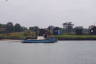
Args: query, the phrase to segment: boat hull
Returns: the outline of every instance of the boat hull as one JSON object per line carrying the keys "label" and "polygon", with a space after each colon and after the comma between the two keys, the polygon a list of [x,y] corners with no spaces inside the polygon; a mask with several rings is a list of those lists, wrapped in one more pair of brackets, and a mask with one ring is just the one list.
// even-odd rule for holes
{"label": "boat hull", "polygon": [[58,40],[55,38],[48,38],[50,39],[40,40],[24,40],[23,43],[54,43]]}

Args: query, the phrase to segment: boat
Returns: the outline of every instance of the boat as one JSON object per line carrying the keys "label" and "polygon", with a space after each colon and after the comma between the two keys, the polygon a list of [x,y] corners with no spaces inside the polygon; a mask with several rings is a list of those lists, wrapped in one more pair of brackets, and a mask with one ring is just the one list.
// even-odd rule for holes
{"label": "boat", "polygon": [[41,40],[32,40],[34,39],[28,40],[23,40],[23,43],[54,43],[58,40],[56,38],[52,37],[50,38],[49,38]]}

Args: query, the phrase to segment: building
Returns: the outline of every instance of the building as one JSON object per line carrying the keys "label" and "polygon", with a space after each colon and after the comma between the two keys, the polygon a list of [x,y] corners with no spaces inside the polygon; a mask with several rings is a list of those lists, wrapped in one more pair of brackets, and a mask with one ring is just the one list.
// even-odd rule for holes
{"label": "building", "polygon": [[55,35],[59,35],[62,34],[62,29],[58,27],[55,27],[53,30],[53,34]]}
{"label": "building", "polygon": [[72,33],[73,32],[73,28],[74,24],[71,23],[73,22],[65,22],[64,24],[63,22],[63,27],[64,33]]}

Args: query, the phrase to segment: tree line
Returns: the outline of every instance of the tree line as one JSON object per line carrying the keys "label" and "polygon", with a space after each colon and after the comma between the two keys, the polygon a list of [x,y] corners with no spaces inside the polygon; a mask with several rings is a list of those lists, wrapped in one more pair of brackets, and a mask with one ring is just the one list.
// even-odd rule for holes
{"label": "tree line", "polygon": [[0,33],[5,33],[18,32],[22,32],[26,30],[27,30],[27,28],[22,26],[18,23],[17,22],[14,26],[12,22],[8,22],[7,24],[0,24]]}
{"label": "tree line", "polygon": [[30,30],[30,31],[35,32],[38,34],[39,33],[41,35],[45,33],[46,31],[50,31],[51,33],[54,32],[52,33],[57,35],[58,33],[62,33],[60,34],[64,33],[68,33],[69,34],[74,33],[78,35],[80,35],[84,34],[84,31],[88,33],[86,34],[95,35],[96,35],[96,26],[94,25],[92,25],[85,29],[85,28],[82,27],[84,26],[75,26],[73,29],[74,24],[71,23],[73,22],[67,22],[63,23],[63,28],[59,27],[49,26],[46,28],[40,28],[37,26],[32,26],[28,28],[28,27],[21,26],[19,23],[16,23],[15,25],[11,22],[9,22],[5,24],[0,24],[0,33],[7,33],[18,32],[22,32]]}

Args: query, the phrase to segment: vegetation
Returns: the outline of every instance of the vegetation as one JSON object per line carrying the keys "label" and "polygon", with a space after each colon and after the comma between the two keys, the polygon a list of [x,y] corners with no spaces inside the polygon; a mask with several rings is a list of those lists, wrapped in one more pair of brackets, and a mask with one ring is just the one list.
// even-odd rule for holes
{"label": "vegetation", "polygon": [[89,30],[90,30],[89,34],[94,35],[96,35],[96,26],[92,25],[90,27],[89,25]]}
{"label": "vegetation", "polygon": [[96,35],[55,35],[56,37],[60,37],[69,38],[96,38]]}
{"label": "vegetation", "polygon": [[84,40],[82,39],[87,40],[92,40],[90,39],[95,40],[96,40],[96,35],[71,35],[73,34],[69,35],[64,35],[66,34],[62,35],[56,35],[54,36],[60,40],[68,40],[66,39],[73,40]]}
{"label": "vegetation", "polygon": [[3,39],[25,39],[27,37],[32,37],[30,36],[36,37],[36,34],[33,32],[16,32],[12,33],[0,34],[0,38]]}
{"label": "vegetation", "polygon": [[81,26],[76,27],[74,28],[76,36],[77,35],[82,35],[83,33],[83,27]]}
{"label": "vegetation", "polygon": [[60,27],[50,26],[47,28],[40,28],[37,26],[32,26],[28,28],[20,25],[21,24],[16,23],[16,24],[11,23],[13,22],[9,22],[6,24],[0,24],[0,39],[25,39],[23,38],[28,37],[37,38],[37,36],[42,36],[46,34],[50,35],[54,35],[56,38],[61,39],[74,39],[72,40],[77,39],[90,39],[88,40],[93,39],[95,39],[96,41],[96,26],[94,25],[89,26],[89,28],[83,28],[83,26],[77,26],[73,28],[74,24],[71,22],[69,22],[63,23],[63,28]]}
{"label": "vegetation", "polygon": [[0,34],[0,38],[3,39],[24,39],[25,37],[25,33],[23,32],[16,32],[12,33]]}

